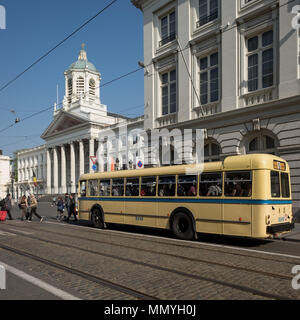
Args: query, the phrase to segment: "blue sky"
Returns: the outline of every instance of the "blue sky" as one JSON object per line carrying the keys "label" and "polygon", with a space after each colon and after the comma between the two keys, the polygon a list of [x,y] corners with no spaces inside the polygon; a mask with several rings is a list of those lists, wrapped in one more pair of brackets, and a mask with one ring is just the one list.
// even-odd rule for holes
{"label": "blue sky", "polygon": [[[56,100],[56,88],[59,84],[59,100],[62,101],[64,94],[64,71],[77,59],[82,43],[85,43],[89,61],[93,62],[97,68],[101,72],[103,84],[138,68],[138,61],[143,60],[143,14],[131,4],[130,0],[119,0],[107,10],[20,78],[0,93],[0,112],[1,116],[0,131],[14,122],[16,116],[22,119],[34,113],[52,106]],[[0,88],[12,79],[82,24],[111,2],[111,0],[87,0],[83,1],[61,0],[42,1],[38,0],[0,0],[0,4],[6,8],[7,22],[7,30],[0,30]],[[143,114],[144,92],[144,75],[142,70],[132,75],[105,87],[101,88],[101,102],[108,106],[108,111],[134,117]],[[12,155],[14,151],[39,145],[44,143],[40,136],[53,119],[53,111],[51,110],[0,133],[0,147],[6,155]],[[13,108],[17,115],[10,112]]]}

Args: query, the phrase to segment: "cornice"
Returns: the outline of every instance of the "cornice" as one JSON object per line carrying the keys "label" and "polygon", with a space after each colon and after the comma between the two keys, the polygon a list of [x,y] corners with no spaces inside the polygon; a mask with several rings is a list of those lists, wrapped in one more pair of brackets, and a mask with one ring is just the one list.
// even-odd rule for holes
{"label": "cornice", "polygon": [[[247,121],[251,121],[253,117],[257,118],[258,116],[263,119],[265,118],[276,117],[290,114],[299,113],[300,109],[300,95],[289,98],[281,99],[271,101],[264,104],[237,109],[232,110],[208,116],[209,117],[199,118],[195,119],[177,123],[164,127],[170,129],[180,128],[184,128],[196,126],[200,129],[203,128],[211,128],[226,127],[238,124],[241,122],[241,117],[244,117]],[[299,111],[292,109],[297,105],[299,106]],[[262,114],[265,113],[266,115]]]}

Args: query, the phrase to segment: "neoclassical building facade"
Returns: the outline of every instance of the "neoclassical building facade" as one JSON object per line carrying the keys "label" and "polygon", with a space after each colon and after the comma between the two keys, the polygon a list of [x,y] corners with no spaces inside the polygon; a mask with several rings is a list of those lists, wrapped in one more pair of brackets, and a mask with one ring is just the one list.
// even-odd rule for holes
{"label": "neoclassical building facade", "polygon": [[[16,195],[34,193],[40,195],[53,195],[76,192],[77,184],[80,175],[97,171],[111,170],[111,163],[115,163],[114,167],[125,168],[131,160],[133,164],[138,153],[137,145],[133,143],[129,146],[127,138],[124,144],[124,137],[119,136],[118,126],[126,123],[128,130],[134,132],[143,128],[143,117],[132,119],[107,112],[107,106],[101,103],[100,94],[100,87],[101,77],[100,73],[92,63],[88,61],[87,54],[83,46],[78,58],[65,72],[65,95],[61,109],[55,104],[53,120],[41,137],[45,141],[44,145],[34,148],[17,151],[18,180],[16,186]],[[107,141],[103,139],[99,141],[99,137],[106,137],[100,132],[111,131],[115,132],[115,147],[107,149]],[[123,142],[117,144],[119,140]]]}
{"label": "neoclassical building facade", "polygon": [[11,161],[10,157],[6,156],[3,155],[2,150],[0,150],[0,200],[1,200],[6,197],[9,184],[11,181]]}
{"label": "neoclassical building facade", "polygon": [[300,217],[300,52],[300,30],[292,27],[291,23],[294,17],[293,9],[300,1],[265,0],[130,0],[144,14],[144,52],[145,78],[145,130],[162,129],[182,129],[193,128],[204,129],[206,133],[205,152],[205,161],[223,160],[226,156],[250,153],[269,153],[278,155],[288,160],[291,170],[294,213]]}

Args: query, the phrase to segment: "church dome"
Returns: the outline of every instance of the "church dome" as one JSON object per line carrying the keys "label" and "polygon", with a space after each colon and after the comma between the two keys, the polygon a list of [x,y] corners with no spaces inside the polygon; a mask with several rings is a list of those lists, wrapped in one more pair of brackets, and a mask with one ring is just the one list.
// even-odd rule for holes
{"label": "church dome", "polygon": [[82,49],[79,54],[78,60],[72,64],[69,68],[69,70],[78,70],[87,69],[94,72],[98,72],[94,64],[88,61],[86,52],[84,49],[84,43],[82,46]]}
{"label": "church dome", "polygon": [[69,70],[70,69],[89,69],[91,71],[97,72],[97,70],[93,63],[90,62],[85,60],[79,60],[75,62],[70,66]]}

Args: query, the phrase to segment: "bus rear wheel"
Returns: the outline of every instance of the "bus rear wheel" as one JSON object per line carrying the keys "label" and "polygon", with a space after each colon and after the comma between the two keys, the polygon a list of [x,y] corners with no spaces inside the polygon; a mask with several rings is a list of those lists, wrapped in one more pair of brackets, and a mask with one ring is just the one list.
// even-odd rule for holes
{"label": "bus rear wheel", "polygon": [[92,218],[91,216],[92,223],[95,228],[102,229],[104,228],[103,217],[102,219],[102,214],[99,208],[96,208],[92,210]]}
{"label": "bus rear wheel", "polygon": [[186,214],[182,212],[179,212],[175,214],[175,215],[172,222],[172,230],[175,236],[178,238],[182,240],[192,240],[194,237],[194,229],[192,221],[190,217]]}

